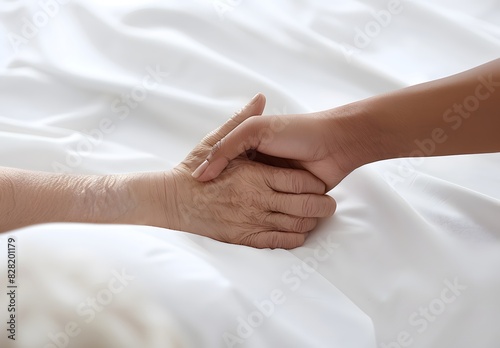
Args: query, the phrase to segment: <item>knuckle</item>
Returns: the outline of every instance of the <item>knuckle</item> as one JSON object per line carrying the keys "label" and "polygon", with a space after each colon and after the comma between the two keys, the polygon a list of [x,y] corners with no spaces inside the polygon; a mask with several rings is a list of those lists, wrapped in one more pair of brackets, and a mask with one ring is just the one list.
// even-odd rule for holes
{"label": "knuckle", "polygon": [[212,131],[206,135],[205,136],[201,141],[202,143],[206,143],[210,145],[211,144],[215,141],[213,140],[216,139],[218,130],[214,130]]}
{"label": "knuckle", "polygon": [[267,247],[273,248],[277,248],[281,247],[284,242],[282,237],[280,233],[269,233],[268,236],[268,243]]}
{"label": "knuckle", "polygon": [[251,129],[255,129],[255,128],[258,124],[260,117],[252,116],[249,117],[249,118],[244,121],[245,125]]}
{"label": "knuckle", "polygon": [[267,212],[262,211],[258,211],[258,212],[253,213],[251,217],[251,221],[256,225],[259,225],[267,227],[272,227],[274,224],[273,213],[266,211]]}
{"label": "knuckle", "polygon": [[293,231],[298,232],[307,232],[311,230],[315,227],[315,219],[307,218],[295,218],[293,222],[293,228],[292,226]]}
{"label": "knuckle", "polygon": [[282,201],[282,200],[279,194],[273,191],[270,194],[266,199],[268,203],[268,208],[272,210],[276,210],[280,211],[284,209],[287,205],[287,203]]}
{"label": "knuckle", "polygon": [[261,243],[260,233],[251,233],[241,238],[238,244],[243,245],[249,246],[257,248],[262,248]]}
{"label": "knuckle", "polygon": [[244,108],[240,108],[240,109],[234,112],[233,113],[230,118],[229,121],[230,122],[235,122],[237,124],[242,123],[239,120],[241,114]]}
{"label": "knuckle", "polygon": [[302,193],[303,189],[303,178],[302,178],[297,175],[288,175],[284,174],[287,179],[288,177],[288,186],[292,191],[294,193]]}
{"label": "knuckle", "polygon": [[304,216],[310,217],[315,216],[318,212],[317,204],[315,202],[312,195],[306,195],[302,201],[302,211]]}
{"label": "knuckle", "polygon": [[300,246],[304,244],[305,240],[305,234],[289,234],[285,237],[281,238],[281,244],[277,247],[281,248],[286,249],[292,249]]}
{"label": "knuckle", "polygon": [[286,187],[290,187],[290,185],[288,182],[289,180],[282,170],[277,169],[279,168],[270,167],[268,172],[270,173],[270,178],[272,181],[275,187],[282,189],[283,184],[283,182]]}
{"label": "knuckle", "polygon": [[274,231],[272,232],[267,232],[259,234],[258,237],[253,240],[253,246],[259,248],[266,248],[277,249],[275,248],[292,249],[298,247],[304,244],[307,234],[282,233]]}
{"label": "knuckle", "polygon": [[264,118],[255,116],[251,116],[241,124],[244,128],[247,133],[247,135],[250,135],[254,142],[258,141],[258,136],[261,129],[265,127],[265,123],[263,123]]}
{"label": "knuckle", "polygon": [[219,150],[220,150],[223,145],[224,141],[224,138],[216,142],[212,148],[210,153],[210,157],[212,157],[216,155]]}

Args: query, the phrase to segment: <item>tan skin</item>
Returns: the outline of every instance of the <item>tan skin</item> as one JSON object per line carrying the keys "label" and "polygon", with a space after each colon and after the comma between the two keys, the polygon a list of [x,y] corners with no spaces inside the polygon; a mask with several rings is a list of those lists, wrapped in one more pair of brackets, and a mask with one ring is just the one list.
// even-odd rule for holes
{"label": "tan skin", "polygon": [[[385,159],[413,156],[430,156],[500,152],[500,58],[481,66],[459,74],[374,97],[337,108],[309,114],[252,117],[245,121],[215,145],[207,159],[192,175],[204,183],[216,178],[233,159],[243,151],[254,150],[258,159],[280,166],[306,169],[326,183],[329,191],[353,170],[367,163]],[[284,122],[286,117],[288,126],[271,136],[263,130],[271,130],[273,124]]]}
{"label": "tan skin", "polygon": [[209,183],[201,183],[192,178],[191,173],[206,157],[213,146],[239,124],[251,116],[261,114],[265,104],[265,98],[259,95],[224,125],[204,138],[198,146],[174,170],[162,172],[97,176],[89,175],[70,175],[21,170],[12,168],[0,168],[0,232],[34,224],[48,222],[80,222],[138,224],[162,227],[195,233],[221,241],[261,248],[293,248],[303,244],[308,232],[315,228],[319,218],[331,216],[335,210],[335,201],[325,194],[325,184],[306,170],[282,169],[250,161],[244,158],[236,159],[219,178]]}
{"label": "tan skin", "polygon": [[[429,156],[494,152],[500,151],[500,60],[496,60],[460,74],[389,93],[330,110],[304,115],[252,117],[262,113],[266,99],[260,96],[219,129],[205,138],[178,167],[169,172],[97,176],[73,176],[0,168],[0,232],[37,223],[62,221],[141,224],[170,228],[201,234],[221,241],[258,247],[291,248],[301,245],[320,217],[332,216],[336,203],[323,193],[335,186],[353,170],[367,163],[390,158],[410,156]],[[249,149],[255,158],[274,167],[240,158]],[[270,135],[262,130],[273,130],[276,123],[288,125]],[[428,144],[425,152],[418,144]],[[289,168],[306,169],[293,171]]]}

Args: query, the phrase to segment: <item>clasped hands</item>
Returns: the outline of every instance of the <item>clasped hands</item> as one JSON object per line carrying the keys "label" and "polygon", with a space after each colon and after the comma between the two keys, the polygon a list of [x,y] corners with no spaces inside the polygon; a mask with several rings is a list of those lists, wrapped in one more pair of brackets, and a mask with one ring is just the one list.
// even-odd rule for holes
{"label": "clasped hands", "polygon": [[[395,91],[331,109],[307,114],[261,116],[265,105],[265,97],[259,94],[245,107],[221,127],[204,138],[182,163],[170,171],[108,175],[71,175],[0,167],[0,232],[39,223],[66,222],[140,224],[180,230],[206,236],[220,241],[262,248],[293,248],[303,244],[308,232],[314,228],[320,218],[331,216],[335,212],[336,202],[325,194],[355,169],[369,163],[398,157],[433,156],[500,152],[499,136],[500,118],[493,116],[498,114],[500,98],[493,97],[481,101],[481,106],[460,129],[446,124],[460,115],[443,119],[443,111],[477,90],[477,77],[489,76],[489,88],[494,89],[500,79],[500,60],[496,60],[460,74]],[[447,127],[447,141],[435,143],[432,151],[421,147],[422,140]]]}
{"label": "clasped hands", "polygon": [[334,199],[325,194],[327,187],[325,183],[309,172],[288,161],[259,154],[261,161],[252,160],[241,156],[232,161],[218,177],[210,181],[200,182],[191,175],[213,150],[215,145],[242,122],[250,117],[262,114],[265,104],[265,97],[259,93],[251,102],[238,112],[222,126],[206,136],[196,148],[176,167],[172,171],[164,173],[163,187],[157,187],[158,194],[170,192],[157,200],[164,202],[165,224],[168,228],[200,234],[224,242],[245,245],[260,248],[293,248],[303,244],[308,233],[315,228],[319,219],[333,215],[336,205]]}

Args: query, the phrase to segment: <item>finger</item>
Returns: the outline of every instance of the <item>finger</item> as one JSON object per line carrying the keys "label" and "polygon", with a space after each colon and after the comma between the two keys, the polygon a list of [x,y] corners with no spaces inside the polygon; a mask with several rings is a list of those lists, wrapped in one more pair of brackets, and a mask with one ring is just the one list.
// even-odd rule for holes
{"label": "finger", "polygon": [[208,157],[191,175],[199,181],[208,181],[213,179],[218,176],[231,160],[237,157],[241,154],[250,149],[258,149],[260,142],[258,129],[266,129],[267,125],[257,122],[257,118],[248,118],[214,145],[211,152]]}
{"label": "finger", "polygon": [[293,215],[299,217],[316,217],[318,218],[329,217],[333,215],[336,208],[336,202],[332,197],[327,195],[307,194],[295,194],[275,193],[273,198],[268,201],[268,209],[285,214]]}
{"label": "finger", "polygon": [[248,236],[243,239],[240,244],[251,246],[257,248],[267,248],[276,249],[274,248],[292,249],[303,245],[307,236],[307,233],[279,232],[281,231],[272,231],[268,232],[259,232]]}
{"label": "finger", "polygon": [[312,231],[316,226],[318,222],[318,218],[309,218],[299,217],[278,213],[269,213],[264,220],[264,223],[272,228],[282,231],[287,232],[303,233]]}
{"label": "finger", "polygon": [[326,191],[326,187],[323,181],[322,181],[310,173],[304,170],[282,169],[275,169],[271,171],[270,175],[264,178],[268,186],[274,190],[279,192],[300,194],[301,193],[324,194]]}
{"label": "finger", "polygon": [[208,181],[213,179],[219,175],[229,163],[232,159],[249,150],[254,150],[271,156],[299,160],[311,160],[316,150],[311,146],[312,142],[318,140],[315,138],[316,130],[303,130],[307,124],[304,119],[296,115],[289,115],[287,116],[275,116],[253,117],[248,118],[213,146],[211,152],[204,163],[196,169],[193,175],[198,181]]}
{"label": "finger", "polygon": [[215,145],[219,141],[245,120],[252,116],[261,115],[265,107],[266,99],[264,95],[259,93],[252,98],[250,102],[237,112],[224,124],[212,132],[207,135],[202,141],[202,142],[211,147]]}

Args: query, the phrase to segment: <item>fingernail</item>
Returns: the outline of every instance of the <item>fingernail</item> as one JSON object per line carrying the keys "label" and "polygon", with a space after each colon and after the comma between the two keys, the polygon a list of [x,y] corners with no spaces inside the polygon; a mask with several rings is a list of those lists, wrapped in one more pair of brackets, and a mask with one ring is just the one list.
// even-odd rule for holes
{"label": "fingernail", "polygon": [[257,93],[250,101],[246,106],[247,107],[253,105],[258,99],[260,95],[260,93]]}
{"label": "fingernail", "polygon": [[205,160],[200,166],[196,168],[194,172],[192,173],[192,177],[196,179],[200,177],[209,165],[209,161],[207,160]]}

